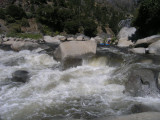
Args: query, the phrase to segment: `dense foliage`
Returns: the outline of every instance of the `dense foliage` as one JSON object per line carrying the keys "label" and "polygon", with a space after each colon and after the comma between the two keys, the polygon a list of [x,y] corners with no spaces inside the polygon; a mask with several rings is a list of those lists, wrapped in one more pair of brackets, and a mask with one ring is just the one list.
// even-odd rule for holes
{"label": "dense foliage", "polygon": [[4,9],[0,8],[0,19],[5,19],[5,13]]}
{"label": "dense foliage", "polygon": [[95,0],[65,0],[67,1],[61,0],[54,0],[53,5],[46,5],[40,6],[37,10],[37,19],[43,24],[48,26],[54,31],[61,31],[59,32],[65,31],[70,34],[74,34],[81,31],[83,29],[84,34],[88,35],[89,36],[95,36],[97,32],[96,30],[97,26],[102,26],[104,27],[109,25],[109,26],[115,33],[118,31],[117,26],[119,21],[124,18],[124,15],[122,11],[119,11],[113,8],[113,7],[106,4],[104,5],[105,4],[96,3]]}
{"label": "dense foliage", "polygon": [[160,32],[160,23],[159,25],[160,19],[160,0],[146,0],[142,1],[140,6],[137,12],[137,14],[136,18],[133,22],[133,25],[137,27],[138,30],[136,35],[141,38],[142,37],[144,37],[156,34]]}
{"label": "dense foliage", "polygon": [[6,10],[6,14],[12,17],[13,18],[18,20],[19,19],[23,19],[21,18],[26,17],[26,13],[25,12],[22,8],[15,5],[11,5],[7,7]]}
{"label": "dense foliage", "polygon": [[[5,9],[0,9],[0,15],[1,19],[5,19],[8,25],[14,23],[18,24],[18,23],[23,27],[29,27],[29,24],[27,19],[36,18],[37,22],[39,26],[40,31],[44,34],[50,34],[50,36],[53,32],[56,33],[65,32],[69,34],[75,34],[80,32],[83,33],[88,36],[95,36],[97,33],[97,27],[102,29],[105,33],[106,27],[110,27],[115,34],[118,32],[118,25],[119,21],[126,18],[126,11],[131,11],[132,7],[126,6],[128,5],[132,6],[132,2],[125,2],[124,0],[116,1],[118,0],[113,0],[114,4],[113,2],[112,4],[110,0],[27,0],[22,2],[21,0],[14,0],[13,4],[10,5],[5,7]],[[125,3],[126,8],[120,4]]]}

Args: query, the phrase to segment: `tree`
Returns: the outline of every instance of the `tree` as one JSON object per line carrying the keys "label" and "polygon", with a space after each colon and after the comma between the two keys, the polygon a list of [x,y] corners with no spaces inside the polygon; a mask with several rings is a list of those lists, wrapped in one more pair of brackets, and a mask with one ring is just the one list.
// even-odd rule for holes
{"label": "tree", "polygon": [[156,34],[159,32],[160,32],[160,23],[159,25],[160,19],[160,0],[146,0],[142,1],[137,13],[137,14],[134,21],[133,20],[133,25],[137,27],[137,29],[138,29],[136,33],[138,34],[140,38]]}
{"label": "tree", "polygon": [[0,19],[5,19],[5,13],[4,9],[0,8]]}
{"label": "tree", "polygon": [[47,3],[46,0],[30,0],[31,4],[38,4],[39,5],[40,4]]}
{"label": "tree", "polygon": [[79,26],[79,22],[77,21],[67,21],[65,24],[65,31],[69,34],[74,34],[78,33]]}
{"label": "tree", "polygon": [[22,8],[15,5],[9,5],[6,9],[6,14],[12,17],[17,20],[22,19],[24,17],[26,17],[26,13],[25,12]]}
{"label": "tree", "polygon": [[86,19],[82,21],[82,25],[84,29],[84,34],[88,36],[92,37],[96,36],[97,32],[97,26],[95,22],[93,20],[89,19]]}

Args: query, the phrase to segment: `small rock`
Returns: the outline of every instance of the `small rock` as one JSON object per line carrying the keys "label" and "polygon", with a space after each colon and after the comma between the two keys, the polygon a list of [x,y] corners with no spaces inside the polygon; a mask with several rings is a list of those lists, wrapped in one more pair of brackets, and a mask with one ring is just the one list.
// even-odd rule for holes
{"label": "small rock", "polygon": [[131,52],[139,54],[145,54],[146,53],[146,49],[144,48],[134,48],[130,49]]}
{"label": "small rock", "polygon": [[60,40],[56,37],[46,36],[44,36],[44,40],[46,43],[53,44],[60,44]]}
{"label": "small rock", "polygon": [[89,41],[91,39],[89,37],[85,36],[84,37],[84,41]]}
{"label": "small rock", "polygon": [[81,35],[76,38],[78,42],[79,41],[81,41],[85,38],[83,37],[85,36]]}
{"label": "small rock", "polygon": [[15,82],[20,82],[24,83],[28,81],[29,79],[29,72],[24,70],[19,70],[15,71],[12,75],[12,79],[11,80]]}
{"label": "small rock", "polygon": [[65,41],[66,39],[66,37],[64,36],[58,36],[58,39],[61,41]]}
{"label": "small rock", "polygon": [[97,36],[94,38],[97,43],[103,43],[103,39],[101,37]]}
{"label": "small rock", "polygon": [[67,40],[70,41],[75,41],[75,38],[73,37],[68,37]]}

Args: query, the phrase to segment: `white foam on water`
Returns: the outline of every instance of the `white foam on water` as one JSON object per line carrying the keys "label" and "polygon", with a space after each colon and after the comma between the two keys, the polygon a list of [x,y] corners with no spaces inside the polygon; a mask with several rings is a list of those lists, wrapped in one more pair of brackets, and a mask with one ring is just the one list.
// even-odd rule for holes
{"label": "white foam on water", "polygon": [[[111,115],[117,115],[121,114],[127,110],[130,103],[129,101],[134,102],[134,100],[124,99],[128,96],[124,96],[123,92],[125,88],[123,84],[114,83],[112,79],[112,74],[116,68],[107,66],[107,59],[104,57],[97,58],[88,61],[84,61],[84,65],[62,71],[58,69],[52,69],[53,65],[58,65],[59,63],[55,61],[52,57],[46,54],[41,54],[36,51],[24,51],[18,52],[4,51],[0,50],[0,118],[7,120],[31,120],[42,119],[48,117],[48,119],[54,118],[56,116],[68,117],[72,117],[79,116],[78,118],[84,118],[88,115],[89,116],[102,116],[106,114]],[[24,84],[19,84],[12,82],[5,78],[11,78],[13,72],[20,69],[30,71],[30,81]],[[21,58],[22,56],[23,60],[10,66],[10,64],[5,63],[14,59]],[[5,83],[6,81],[10,81],[9,83]]]}

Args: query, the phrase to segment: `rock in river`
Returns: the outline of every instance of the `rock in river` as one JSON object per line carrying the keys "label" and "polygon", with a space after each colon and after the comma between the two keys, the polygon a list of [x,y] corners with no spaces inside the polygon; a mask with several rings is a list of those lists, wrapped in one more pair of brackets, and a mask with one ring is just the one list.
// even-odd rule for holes
{"label": "rock in river", "polygon": [[125,88],[126,88],[125,92],[130,95],[133,96],[137,97],[138,96],[142,96],[151,95],[155,93],[159,93],[159,88],[158,90],[156,83],[157,83],[157,79],[159,78],[155,79],[155,75],[153,71],[148,69],[138,69],[133,71],[132,71],[127,82],[126,83]]}
{"label": "rock in river", "polygon": [[24,83],[28,81],[29,79],[29,72],[24,70],[19,70],[15,71],[12,75],[12,79],[11,80],[15,82],[20,82]]}
{"label": "rock in river", "polygon": [[58,47],[54,53],[54,55],[56,59],[61,61],[62,68],[66,68],[65,66],[67,66],[67,68],[68,68],[74,66],[81,65],[82,61],[82,58],[85,57],[86,57],[96,54],[96,50],[97,44],[93,41],[71,41],[69,42],[65,42],[61,43],[59,47]]}

